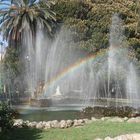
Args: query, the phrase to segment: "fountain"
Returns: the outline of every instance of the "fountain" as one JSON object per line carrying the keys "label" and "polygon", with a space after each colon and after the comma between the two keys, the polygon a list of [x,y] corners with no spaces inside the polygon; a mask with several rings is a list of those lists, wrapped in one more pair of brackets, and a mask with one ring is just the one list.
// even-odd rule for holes
{"label": "fountain", "polygon": [[128,73],[126,85],[127,95],[128,103],[129,101],[131,105],[132,104],[133,107],[138,108],[139,106],[139,97],[140,99],[139,95],[138,90],[139,92],[139,88],[137,83],[139,83],[138,80],[137,74],[134,66],[131,62],[128,70]]}
{"label": "fountain", "polygon": [[71,105],[76,106],[116,106],[126,106],[126,105],[138,108],[139,106],[138,102],[134,101],[139,101],[140,96],[138,94],[139,81],[138,83],[139,78],[132,60],[129,59],[128,54],[127,45],[123,31],[124,30],[122,22],[117,13],[112,18],[112,24],[110,30],[110,46],[108,50],[105,50],[96,54],[89,54],[80,49],[73,47],[74,43],[69,33],[65,30],[60,31],[60,32],[53,41],[48,39],[47,35],[43,32],[42,28],[38,28],[36,39],[35,43],[33,45],[32,36],[30,30],[27,25],[27,29],[23,35],[23,47],[24,49],[22,58],[25,64],[26,68],[25,82],[27,83],[27,88],[30,93],[31,97],[30,104],[37,106],[38,103],[40,107],[41,106],[67,106]]}
{"label": "fountain", "polygon": [[56,91],[54,95],[51,96],[53,97],[57,97],[55,98],[62,97],[62,93],[60,92],[60,88],[61,87],[57,86]]}

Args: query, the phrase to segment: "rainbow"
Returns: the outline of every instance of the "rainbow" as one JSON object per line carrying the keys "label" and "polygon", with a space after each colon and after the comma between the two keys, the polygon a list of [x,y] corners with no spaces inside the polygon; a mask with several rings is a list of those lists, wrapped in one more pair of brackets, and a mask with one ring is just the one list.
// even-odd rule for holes
{"label": "rainbow", "polygon": [[73,64],[63,70],[54,77],[49,81],[45,84],[45,89],[47,89],[51,87],[51,86],[56,84],[58,82],[64,78],[69,74],[72,72],[77,70],[83,66],[87,63],[91,61],[91,62],[101,58],[107,54],[108,50],[109,49],[102,49],[102,50],[96,53],[88,55],[88,56],[84,58],[79,60]]}

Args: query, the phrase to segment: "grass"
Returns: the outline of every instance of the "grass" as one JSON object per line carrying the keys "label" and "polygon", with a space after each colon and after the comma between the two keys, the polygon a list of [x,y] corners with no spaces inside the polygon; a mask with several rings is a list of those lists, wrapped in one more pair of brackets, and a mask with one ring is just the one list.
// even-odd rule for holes
{"label": "grass", "polygon": [[127,122],[122,123],[104,122],[93,122],[95,123],[88,124],[82,127],[77,128],[59,129],[52,129],[45,131],[43,129],[43,131],[35,129],[30,129],[26,128],[16,129],[9,132],[11,133],[4,134],[0,134],[0,140],[93,140],[96,138],[104,138],[108,136],[114,137],[115,136],[123,134],[134,133],[140,133],[140,124],[132,123],[125,123]]}

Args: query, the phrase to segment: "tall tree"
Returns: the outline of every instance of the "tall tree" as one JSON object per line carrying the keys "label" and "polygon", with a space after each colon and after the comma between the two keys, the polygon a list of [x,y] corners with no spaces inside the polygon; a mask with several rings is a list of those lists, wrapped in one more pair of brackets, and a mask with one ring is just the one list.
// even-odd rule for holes
{"label": "tall tree", "polygon": [[137,22],[136,26],[135,33],[137,36],[140,32],[140,1],[139,0],[135,0],[135,6],[136,4],[135,13],[137,18]]}

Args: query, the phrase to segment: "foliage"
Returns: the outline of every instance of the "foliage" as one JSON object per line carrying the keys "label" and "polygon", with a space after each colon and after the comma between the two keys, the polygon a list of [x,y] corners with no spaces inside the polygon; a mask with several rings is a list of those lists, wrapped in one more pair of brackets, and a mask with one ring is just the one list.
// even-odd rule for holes
{"label": "foliage", "polygon": [[54,10],[57,11],[56,13],[60,14],[62,18],[66,19],[69,18],[73,18],[73,17],[77,19],[87,19],[87,15],[91,7],[87,4],[87,6],[83,1],[75,0],[70,0],[72,1],[66,0],[57,0],[57,2],[54,6]]}
{"label": "foliage", "polygon": [[2,131],[6,131],[12,128],[13,126],[13,120],[17,115],[18,114],[15,110],[11,109],[11,108],[8,104],[4,103],[1,103],[0,108],[0,126],[2,130]]}
{"label": "foliage", "polygon": [[140,48],[137,48],[136,51],[136,57],[139,61],[140,59]]}
{"label": "foliage", "polygon": [[5,71],[9,69],[11,69],[13,72],[13,77],[18,76],[16,75],[20,74],[21,70],[21,62],[19,60],[19,49],[17,49],[13,47],[10,47],[10,46],[6,48],[6,53],[3,61],[4,65],[4,67]]}
{"label": "foliage", "polygon": [[[4,83],[6,87],[6,91],[8,92],[8,90],[12,92],[14,92],[16,89],[16,85],[20,86],[19,85],[19,82],[23,87],[22,81],[23,83],[22,77],[21,73],[22,74],[24,70],[23,64],[22,66],[22,60],[21,62],[19,58],[20,56],[20,52],[18,47],[18,49],[14,47],[10,47],[10,46],[6,48],[6,51],[5,56],[2,62],[3,64],[3,69],[4,79]],[[22,90],[21,86],[20,87]]]}
{"label": "foliage", "polygon": [[136,115],[134,114],[135,110],[136,109],[127,106],[121,107],[116,107],[112,106],[108,107],[100,107],[97,106],[93,107],[86,107],[86,108],[82,110],[81,115],[84,117],[89,117],[89,118],[93,116],[98,117],[110,117],[114,116],[125,117],[130,117]]}
{"label": "foliage", "polygon": [[[139,59],[139,52],[137,48],[136,50],[136,46],[138,49],[140,45],[140,40],[139,42],[140,36],[139,31],[137,26],[138,24],[139,10],[139,6],[138,4],[136,5],[135,1],[127,0],[112,0],[114,1],[106,0],[86,0],[82,1],[74,0],[58,0],[52,9],[62,17],[64,22],[64,26],[69,29],[73,32],[72,34],[75,41],[78,46],[90,52],[95,52],[101,50],[99,49],[107,48],[109,45],[109,34],[111,22],[111,18],[114,13],[119,13],[119,15],[123,21],[124,23],[123,25],[125,29],[124,33],[127,38],[127,41],[132,50],[135,50],[137,58]],[[137,28],[137,32],[136,34],[136,30]]]}
{"label": "foliage", "polygon": [[50,8],[53,3],[52,1],[46,1],[40,0],[39,2],[36,0],[19,0],[21,1],[15,0],[10,0],[8,3],[7,0],[0,0],[1,10],[0,15],[0,19],[1,29],[5,40],[6,40],[10,43],[14,42],[17,46],[18,41],[20,41],[22,34],[25,29],[27,30],[31,30],[33,37],[35,37],[37,29],[37,27],[41,28],[42,26],[47,32],[51,37],[54,31],[56,20],[55,16],[56,14]]}
{"label": "foliage", "polygon": [[72,32],[73,40],[76,42],[78,42],[82,40],[87,40],[88,38],[88,30],[87,21],[85,20],[76,19],[72,18],[68,18],[70,19],[66,20],[65,24],[66,28],[70,29]]}
{"label": "foliage", "polygon": [[137,20],[136,29],[135,31],[136,35],[139,35],[140,31],[140,1],[138,0],[136,0],[135,3],[135,12],[137,16]]}

